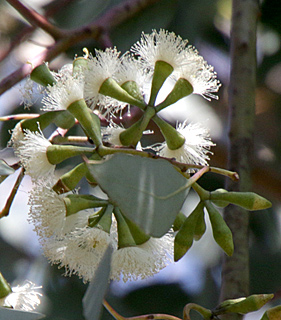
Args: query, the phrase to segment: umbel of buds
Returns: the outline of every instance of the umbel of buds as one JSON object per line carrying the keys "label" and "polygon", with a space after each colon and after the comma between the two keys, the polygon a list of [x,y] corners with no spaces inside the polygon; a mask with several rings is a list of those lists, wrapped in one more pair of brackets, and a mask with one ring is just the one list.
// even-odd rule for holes
{"label": "umbel of buds", "polygon": [[[187,41],[171,32],[153,30],[151,34],[142,34],[139,42],[133,45],[129,51],[122,55],[115,47],[96,51],[91,55],[85,49],[85,55],[77,58],[57,72],[50,71],[46,63],[33,69],[30,78],[43,88],[42,114],[21,120],[13,130],[9,146],[13,147],[26,174],[31,176],[33,185],[29,201],[30,208],[29,219],[38,235],[44,254],[50,262],[65,268],[65,275],[77,274],[84,282],[91,281],[108,246],[113,248],[110,279],[127,281],[146,278],[160,271],[171,261],[171,256],[176,261],[183,257],[195,241],[199,241],[206,231],[205,212],[209,215],[214,239],[227,255],[232,255],[234,248],[231,232],[216,207],[234,204],[250,210],[266,209],[271,205],[269,201],[253,193],[237,193],[219,189],[209,193],[195,182],[206,172],[213,171],[237,180],[237,174],[229,171],[208,166],[211,147],[215,146],[210,137],[209,131],[200,124],[186,121],[177,124],[176,128],[160,117],[158,112],[179,102],[184,106],[184,98],[192,94],[197,94],[208,100],[217,98],[220,83],[214,70]],[[142,148],[143,137],[152,122],[158,127],[162,135],[161,142]],[[198,193],[200,200],[195,209],[187,216],[180,211],[191,187]],[[122,123],[122,114],[130,115],[130,108],[138,108],[142,115],[125,128]],[[173,87],[163,100],[159,101],[160,92],[167,81],[173,83]],[[75,188],[88,183],[89,194],[79,194]],[[56,129],[51,138],[46,139],[44,130],[55,125]],[[82,136],[71,136],[69,131],[74,126]],[[62,166],[66,163],[66,169],[62,173]],[[101,188],[104,194],[99,197]]]}

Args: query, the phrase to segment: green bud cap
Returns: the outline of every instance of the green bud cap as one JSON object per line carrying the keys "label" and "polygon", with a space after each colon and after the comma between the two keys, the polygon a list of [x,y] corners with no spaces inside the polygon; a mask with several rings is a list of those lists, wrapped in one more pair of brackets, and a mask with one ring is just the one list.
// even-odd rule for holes
{"label": "green bud cap", "polygon": [[202,202],[200,202],[197,209],[197,216],[198,216],[194,232],[194,236],[193,237],[195,241],[197,241],[201,239],[201,238],[204,234],[206,230],[206,226],[204,208],[204,203]]}
{"label": "green bud cap", "polygon": [[89,217],[88,221],[88,225],[91,227],[96,227],[110,234],[110,230],[112,222],[112,218],[113,206],[110,204],[109,203],[106,207],[102,208],[97,212]]}
{"label": "green bud cap", "polygon": [[186,215],[184,213],[180,212],[179,213],[178,215],[177,215],[175,220],[173,224],[173,229],[175,232],[179,230],[186,219]]}
{"label": "green bud cap", "polygon": [[47,157],[49,162],[54,165],[60,163],[65,160],[72,157],[79,155],[92,153],[96,151],[92,148],[87,147],[83,147],[68,145],[52,145],[47,148]]}
{"label": "green bud cap", "polygon": [[119,138],[123,146],[133,146],[135,147],[140,140],[143,134],[143,131],[146,130],[148,124],[150,120],[155,114],[155,109],[152,107],[148,107],[145,112],[143,116],[136,122],[133,125],[122,132],[120,134]]}
{"label": "green bud cap", "polygon": [[245,314],[251,312],[257,311],[269,301],[273,298],[274,294],[259,294],[257,295],[252,295],[248,297],[227,300],[220,304],[214,311],[216,315],[220,314],[233,313]]}
{"label": "green bud cap", "polygon": [[57,126],[64,129],[69,129],[74,126],[75,122],[75,118],[74,118],[69,111],[65,110],[57,114],[56,118],[55,118],[54,122],[56,125]]}
{"label": "green bud cap", "polygon": [[99,117],[90,110],[83,99],[76,101],[69,105],[67,109],[79,122],[83,129],[87,135],[87,136],[91,138],[97,147],[102,143],[101,131],[100,126],[100,122]]}
{"label": "green bud cap", "polygon": [[177,261],[183,257],[193,244],[193,240],[196,226],[197,225],[198,215],[202,209],[202,205],[204,208],[204,203],[200,202],[193,211],[185,220],[175,238],[174,251],[174,260]]}
{"label": "green bud cap", "polygon": [[281,318],[281,305],[278,305],[278,306],[271,308],[266,311],[261,319],[262,320],[280,320]]}
{"label": "green bud cap", "polygon": [[1,272],[0,273],[0,299],[4,298],[9,295],[12,291],[11,287],[10,286],[3,276]]}
{"label": "green bud cap", "polygon": [[87,195],[71,194],[64,198],[63,198],[66,208],[66,216],[68,216],[76,213],[82,210],[88,209],[90,208],[94,208],[106,206],[108,205],[108,200],[101,199],[96,197],[92,195]]}
{"label": "green bud cap", "polygon": [[[216,206],[224,208],[225,207],[230,204],[228,203],[230,202],[219,200],[214,200],[212,199],[212,201]],[[228,191],[224,189],[221,188],[216,190],[213,192],[220,193],[227,193]],[[212,198],[212,194],[211,197]]]}
{"label": "green bud cap", "polygon": [[173,89],[166,98],[165,100],[155,107],[157,112],[175,103],[181,99],[189,95],[193,92],[193,88],[189,81],[183,78],[180,78],[176,83]]}
{"label": "green bud cap", "polygon": [[205,205],[207,210],[208,211],[211,223],[213,232],[213,236],[218,245],[223,249],[228,256],[230,256],[233,254],[234,248],[233,240],[231,231],[225,222],[223,218],[219,212],[214,207],[210,201],[205,201]]}
{"label": "green bud cap", "polygon": [[157,60],[155,64],[154,72],[152,82],[151,92],[149,104],[150,106],[154,106],[157,95],[163,84],[170,74],[173,72],[174,68],[168,63],[164,61],[160,60]]}
{"label": "green bud cap", "polygon": [[146,105],[142,100],[139,100],[132,96],[118,84],[115,80],[111,78],[107,78],[102,84],[100,87],[99,92],[100,93],[106,96],[109,96],[117,100],[131,104],[143,109],[147,106]]}
{"label": "green bud cap", "polygon": [[80,74],[80,73],[84,71],[83,70],[87,69],[88,65],[88,60],[83,57],[79,57],[75,59],[74,58],[73,65],[73,75]]}
{"label": "green bud cap", "polygon": [[180,148],[185,143],[185,139],[183,135],[179,133],[176,129],[169,124],[167,122],[155,115],[152,119],[154,121],[161,131],[163,135],[170,150],[176,150]]}
{"label": "green bud cap", "polygon": [[215,191],[210,193],[210,200],[213,201],[218,201],[216,200],[228,202],[237,205],[243,208],[251,211],[254,210],[261,210],[269,208],[272,206],[271,202],[255,193],[251,192],[225,192],[217,191],[218,190]]}
{"label": "green bud cap", "polygon": [[30,75],[30,78],[35,82],[45,87],[54,85],[56,82],[56,81],[48,67],[44,62],[43,64],[42,64],[38,66],[33,69]]}
{"label": "green bud cap", "polygon": [[143,101],[143,98],[139,87],[135,81],[127,81],[120,86],[130,95],[136,99],[140,101]]}
{"label": "green bud cap", "polygon": [[[130,220],[124,215],[123,216],[128,226],[135,241],[136,245],[140,245],[146,242],[150,239],[150,236],[148,235],[144,232],[134,223]],[[116,208],[116,210],[121,210],[118,208]]]}
{"label": "green bud cap", "polygon": [[60,194],[73,190],[86,173],[87,169],[87,167],[85,163],[81,163],[75,167],[71,170],[60,177],[60,178],[52,188],[56,193]]}
{"label": "green bud cap", "polygon": [[28,129],[33,132],[39,131],[39,127],[42,131],[44,129],[50,124],[54,122],[57,116],[58,116],[65,111],[51,111],[40,115],[40,116],[30,119],[26,119],[21,121],[21,126],[22,130],[27,129]]}
{"label": "green bud cap", "polygon": [[120,249],[126,247],[136,246],[135,240],[134,239],[132,235],[129,227],[120,210],[115,210],[117,209],[115,206],[114,210],[114,214],[117,221],[118,241],[118,249]]}
{"label": "green bud cap", "polygon": [[105,207],[103,207],[99,210],[93,214],[88,217],[88,226],[92,228],[96,226],[103,215],[104,214],[107,207],[106,205]]}

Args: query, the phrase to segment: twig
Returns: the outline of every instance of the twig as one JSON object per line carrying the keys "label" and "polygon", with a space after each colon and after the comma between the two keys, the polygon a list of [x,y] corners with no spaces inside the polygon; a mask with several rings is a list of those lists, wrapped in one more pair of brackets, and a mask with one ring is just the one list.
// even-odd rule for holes
{"label": "twig", "polygon": [[[88,39],[92,39],[99,40],[104,33],[109,33],[111,29],[137,14],[137,13],[160,0],[127,0],[115,6],[103,15],[97,20],[89,24],[78,29],[63,31],[63,38],[57,41],[54,45],[49,47],[40,54],[34,58],[31,58],[30,61],[33,65],[35,67],[41,64],[45,61],[51,61],[61,53],[67,51],[71,46]],[[0,83],[0,95],[1,95],[20,81],[30,73],[30,67],[25,64],[5,78]],[[9,0],[9,2],[19,2],[15,0]]]}
{"label": "twig", "polygon": [[61,38],[64,36],[64,32],[55,26],[48,22],[48,20],[33,9],[27,7],[17,0],[7,0],[7,2],[15,8],[32,26],[38,27],[44,30],[56,40]]}

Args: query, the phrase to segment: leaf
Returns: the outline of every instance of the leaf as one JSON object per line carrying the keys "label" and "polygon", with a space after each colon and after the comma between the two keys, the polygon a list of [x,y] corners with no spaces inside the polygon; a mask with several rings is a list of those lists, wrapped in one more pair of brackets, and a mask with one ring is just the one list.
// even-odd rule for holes
{"label": "leaf", "polygon": [[189,190],[191,183],[178,172],[168,161],[161,159],[153,159],[125,154],[116,154],[108,160],[101,162],[88,161],[89,170],[102,189],[106,192],[113,203],[120,208],[123,213],[146,233],[156,237],[160,237],[166,233],[171,227],[184,202]]}
{"label": "leaf", "polygon": [[6,177],[14,173],[15,171],[14,169],[7,164],[4,160],[0,159],[0,183],[5,180]]}
{"label": "leaf", "polygon": [[86,320],[96,320],[100,318],[101,309],[103,300],[107,290],[109,283],[108,279],[109,277],[110,271],[111,257],[113,248],[109,245],[100,263],[90,284],[84,296],[82,301],[83,305],[83,314]]}
{"label": "leaf", "polygon": [[0,307],[0,319],[3,320],[34,320],[41,319],[45,317],[46,316],[40,313],[15,310],[10,308],[6,308]]}

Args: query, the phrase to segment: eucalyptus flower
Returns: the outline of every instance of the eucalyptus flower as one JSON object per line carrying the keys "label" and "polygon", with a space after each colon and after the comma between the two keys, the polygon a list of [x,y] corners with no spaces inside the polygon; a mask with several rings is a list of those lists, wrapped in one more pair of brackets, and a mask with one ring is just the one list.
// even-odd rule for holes
{"label": "eucalyptus flower", "polygon": [[19,157],[22,164],[26,172],[26,174],[30,175],[32,179],[37,179],[44,176],[51,176],[54,174],[55,166],[48,161],[47,154],[47,148],[53,145],[46,139],[41,131],[33,132],[27,129],[24,132],[24,138],[18,141],[18,146],[15,151],[15,154]]}
{"label": "eucalyptus flower", "polygon": [[49,84],[46,90],[46,94],[42,100],[43,105],[42,110],[47,111],[65,110],[73,103],[84,98],[84,79],[81,73],[75,76],[68,72],[66,72],[61,77],[57,76],[57,82],[51,86]]}
{"label": "eucalyptus flower", "polygon": [[43,288],[40,286],[35,286],[35,284],[31,282],[26,280],[20,287],[20,285],[11,288],[12,292],[10,293],[5,297],[1,299],[0,300],[0,306],[12,308],[18,310],[28,311],[32,311],[41,303],[40,298],[42,294],[36,290]]}
{"label": "eucalyptus flower", "polygon": [[114,280],[127,282],[129,280],[145,279],[154,275],[171,263],[171,260],[173,248],[173,237],[168,234],[159,239],[155,238],[151,238],[146,242],[140,245],[121,248],[113,252],[111,267],[111,273],[110,278]]}
{"label": "eucalyptus flower", "polygon": [[161,145],[153,146],[153,149],[161,156],[169,158],[173,158],[180,162],[184,163],[200,165],[208,165],[208,160],[210,160],[208,153],[211,153],[210,148],[215,145],[211,140],[209,135],[209,131],[200,124],[198,123],[194,124],[194,123],[187,124],[186,120],[183,123],[177,124],[176,130],[184,137],[185,141],[181,147],[172,151],[168,146],[166,142],[163,142]]}
{"label": "eucalyptus flower", "polygon": [[121,66],[120,53],[116,48],[108,48],[104,51],[98,50],[95,51],[96,55],[95,57],[91,56],[88,59],[88,68],[84,71],[85,79],[85,89],[84,87],[85,98],[88,103],[93,109],[97,106],[104,116],[109,115],[113,113],[117,113],[126,107],[128,103],[121,102],[109,96],[105,96],[99,92],[103,83],[109,78],[116,80],[116,74]]}

